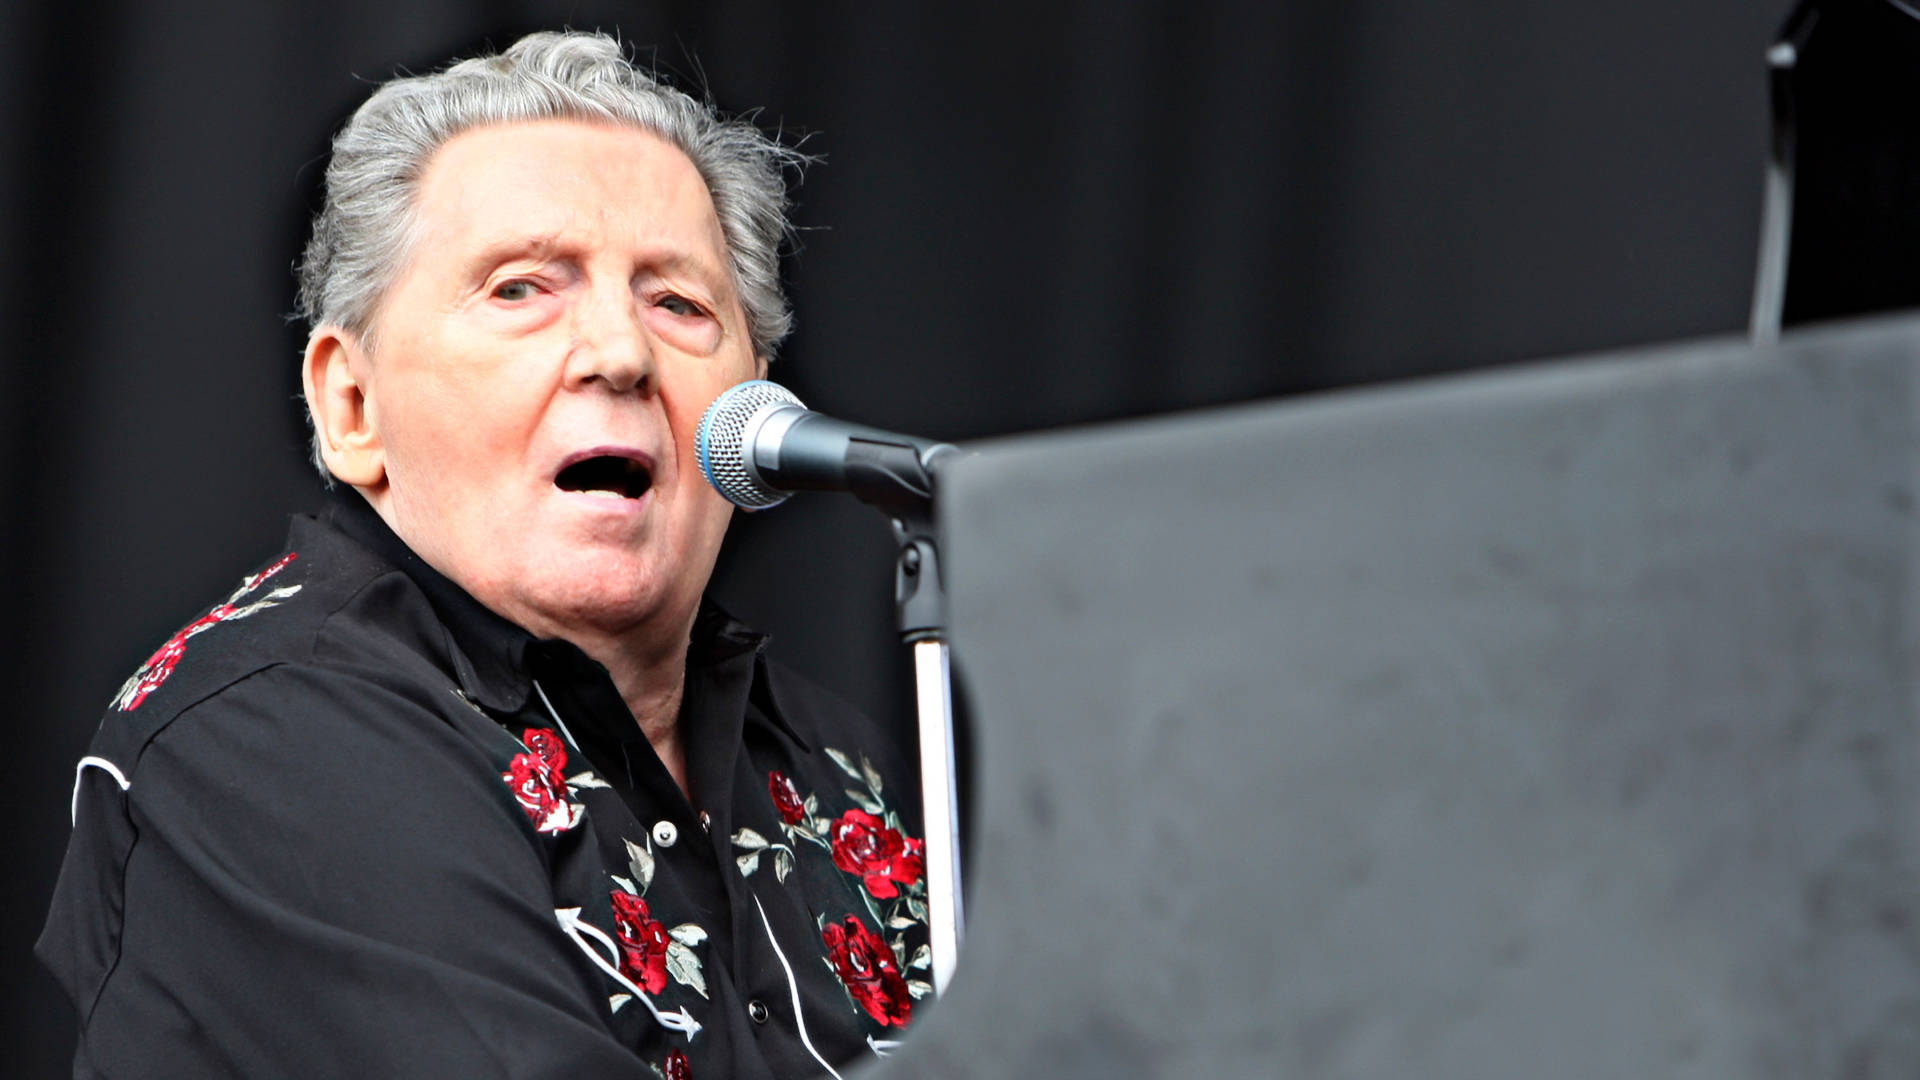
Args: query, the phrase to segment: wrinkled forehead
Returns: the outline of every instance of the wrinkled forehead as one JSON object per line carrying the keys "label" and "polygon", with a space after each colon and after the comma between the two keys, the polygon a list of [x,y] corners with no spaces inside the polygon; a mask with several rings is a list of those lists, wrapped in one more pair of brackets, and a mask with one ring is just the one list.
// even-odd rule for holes
{"label": "wrinkled forehead", "polygon": [[501,246],[536,242],[548,252],[578,241],[684,262],[705,261],[725,266],[725,239],[708,186],[690,158],[672,143],[641,127],[574,120],[545,120],[471,128],[448,140],[434,154],[422,172],[414,197],[415,242],[445,246],[466,255]]}
{"label": "wrinkled forehead", "polygon": [[[611,122],[558,119],[474,126],[451,137],[427,159],[412,193],[402,252],[369,321],[367,345],[375,349],[382,320],[395,303],[447,303],[447,292],[508,260],[546,261],[594,256],[625,258],[635,269],[698,281],[717,306],[738,311],[739,297],[731,255],[707,183],[686,153],[646,128]],[[421,295],[421,285],[437,285],[440,295]]]}

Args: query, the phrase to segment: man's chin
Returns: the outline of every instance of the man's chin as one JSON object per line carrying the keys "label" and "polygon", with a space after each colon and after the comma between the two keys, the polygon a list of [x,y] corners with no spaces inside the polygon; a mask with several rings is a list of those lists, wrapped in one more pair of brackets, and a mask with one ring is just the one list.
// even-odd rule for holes
{"label": "man's chin", "polygon": [[539,636],[579,640],[583,638],[602,640],[612,637],[675,635],[683,633],[698,604],[697,591],[690,601],[676,596],[661,575],[626,573],[575,573],[539,582],[516,597],[508,618]]}

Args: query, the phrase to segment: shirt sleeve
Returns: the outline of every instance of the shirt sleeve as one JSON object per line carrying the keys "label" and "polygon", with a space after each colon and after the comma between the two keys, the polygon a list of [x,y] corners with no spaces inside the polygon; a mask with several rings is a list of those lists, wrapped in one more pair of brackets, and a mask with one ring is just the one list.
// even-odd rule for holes
{"label": "shirt sleeve", "polygon": [[143,751],[124,798],[135,839],[126,858],[118,955],[84,1021],[76,1074],[121,1077],[311,1076],[644,1077],[652,1075],[606,1026],[606,989],[556,919],[546,838],[535,834],[473,733],[407,687],[284,665],[255,674],[186,711],[163,729]]}

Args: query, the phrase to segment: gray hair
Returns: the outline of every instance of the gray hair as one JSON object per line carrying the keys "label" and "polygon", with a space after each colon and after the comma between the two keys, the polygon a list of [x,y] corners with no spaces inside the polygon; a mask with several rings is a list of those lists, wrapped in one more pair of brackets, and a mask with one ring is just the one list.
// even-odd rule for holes
{"label": "gray hair", "polygon": [[785,170],[806,158],[745,121],[723,119],[715,109],[635,68],[616,41],[604,34],[543,32],[525,36],[499,55],[462,60],[437,73],[393,79],[380,87],[336,135],[325,177],[326,195],[298,270],[298,311],[312,326],[337,325],[368,339],[374,313],[410,255],[415,228],[414,201],[419,181],[439,146],[465,130],[488,125],[561,118],[614,122],[648,130],[684,152],[706,182],[721,227],[755,356],[770,359],[791,328],[791,315],[779,279],[780,247],[793,230],[787,219]]}

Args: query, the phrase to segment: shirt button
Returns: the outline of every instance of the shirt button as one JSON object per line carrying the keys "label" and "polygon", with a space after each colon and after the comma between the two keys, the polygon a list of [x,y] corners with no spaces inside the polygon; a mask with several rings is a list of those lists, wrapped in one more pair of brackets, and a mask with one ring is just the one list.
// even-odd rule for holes
{"label": "shirt button", "polygon": [[662,847],[672,847],[678,840],[678,831],[674,823],[668,820],[662,820],[655,823],[652,829],[652,837],[655,843]]}
{"label": "shirt button", "polygon": [[711,833],[711,817],[709,813],[703,810],[699,814],[699,820],[703,831]]}
{"label": "shirt button", "polygon": [[755,1024],[765,1024],[769,1018],[769,1011],[766,1005],[757,998],[748,1002],[748,1014]]}

